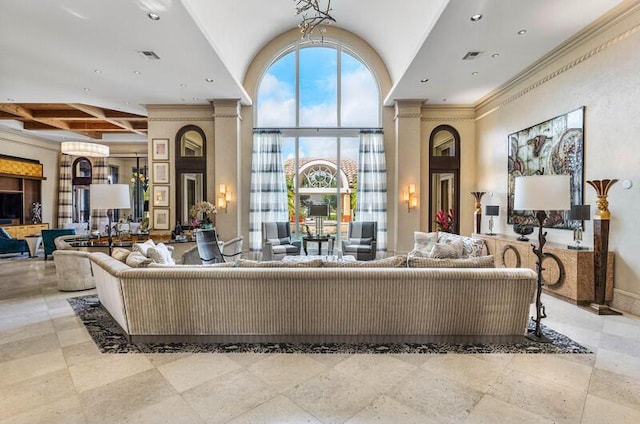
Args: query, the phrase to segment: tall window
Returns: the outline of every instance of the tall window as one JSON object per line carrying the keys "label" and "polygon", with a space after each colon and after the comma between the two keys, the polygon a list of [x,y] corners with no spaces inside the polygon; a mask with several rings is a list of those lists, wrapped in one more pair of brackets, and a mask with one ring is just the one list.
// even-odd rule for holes
{"label": "tall window", "polygon": [[314,226],[317,221],[307,216],[309,204],[328,204],[330,208],[329,217],[324,221],[323,233],[346,238],[348,222],[354,218],[356,197],[359,139],[358,135],[361,128],[380,128],[381,103],[378,83],[374,75],[357,54],[342,44],[326,40],[321,45],[299,42],[283,51],[266,70],[258,87],[255,123],[258,128],[277,128],[282,130],[282,156],[289,195],[289,214],[293,235],[308,231],[315,233],[320,230]]}

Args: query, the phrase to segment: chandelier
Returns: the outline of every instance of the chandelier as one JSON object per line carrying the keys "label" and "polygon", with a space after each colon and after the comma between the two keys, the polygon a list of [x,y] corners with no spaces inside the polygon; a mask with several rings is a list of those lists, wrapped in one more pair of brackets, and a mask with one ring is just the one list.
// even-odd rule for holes
{"label": "chandelier", "polygon": [[75,141],[71,141],[67,142],[61,142],[61,153],[76,156],[99,157],[109,157],[109,147],[105,145],[94,143]]}
{"label": "chandelier", "polygon": [[337,22],[330,14],[331,10],[331,0],[327,0],[326,10],[322,10],[318,0],[293,0],[296,4],[296,16],[301,16],[302,20],[298,26],[302,34],[302,38],[308,38],[317,33],[322,39],[326,30],[325,26]]}

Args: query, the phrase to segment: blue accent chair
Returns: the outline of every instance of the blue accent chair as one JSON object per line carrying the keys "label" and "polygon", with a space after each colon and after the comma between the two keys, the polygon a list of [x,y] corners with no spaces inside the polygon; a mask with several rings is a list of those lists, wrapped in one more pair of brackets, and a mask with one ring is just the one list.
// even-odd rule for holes
{"label": "blue accent chair", "polygon": [[29,252],[28,246],[26,240],[13,238],[2,228],[0,228],[0,254],[15,253],[22,253]]}
{"label": "blue accent chair", "polygon": [[55,228],[53,229],[43,229],[41,232],[43,243],[44,248],[45,260],[47,260],[47,256],[52,254],[56,249],[54,241],[57,237],[65,235],[76,235],[75,229],[71,228],[69,229]]}

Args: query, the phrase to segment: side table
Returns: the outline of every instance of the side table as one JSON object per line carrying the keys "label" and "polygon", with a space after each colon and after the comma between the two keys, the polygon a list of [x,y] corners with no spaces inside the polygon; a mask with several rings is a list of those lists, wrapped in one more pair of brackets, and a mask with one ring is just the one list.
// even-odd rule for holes
{"label": "side table", "polygon": [[334,237],[332,236],[303,236],[302,239],[303,245],[303,249],[306,255],[308,255],[307,246],[308,242],[314,243],[318,243],[318,254],[321,255],[322,253],[322,243],[327,242],[328,244],[328,251],[331,251],[333,249]]}
{"label": "side table", "polygon": [[26,241],[29,251],[29,256],[34,258],[37,254],[38,249],[39,249],[42,242],[42,238],[41,235],[33,234],[35,235],[30,235],[23,237]]}

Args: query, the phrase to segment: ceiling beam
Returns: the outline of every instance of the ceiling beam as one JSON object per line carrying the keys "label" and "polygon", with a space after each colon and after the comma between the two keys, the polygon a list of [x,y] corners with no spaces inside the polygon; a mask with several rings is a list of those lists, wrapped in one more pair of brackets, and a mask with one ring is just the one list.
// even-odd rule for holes
{"label": "ceiling beam", "polygon": [[125,130],[136,133],[140,135],[147,136],[146,132],[136,129],[128,122],[116,119],[109,118],[105,115],[105,111],[99,108],[87,105],[79,104],[68,104],[68,105],[93,116],[104,120],[112,124],[116,125]]}
{"label": "ceiling beam", "polygon": [[0,104],[0,110],[14,115],[18,117],[46,124],[59,129],[65,130],[69,130],[69,126],[66,122],[55,119],[45,118],[38,118],[34,117],[32,111],[22,106],[15,104]]}
{"label": "ceiling beam", "polygon": [[76,109],[67,109],[63,110],[49,109],[44,109],[40,110],[32,110],[33,118],[45,118],[67,120],[95,120],[100,119],[91,115]]}

